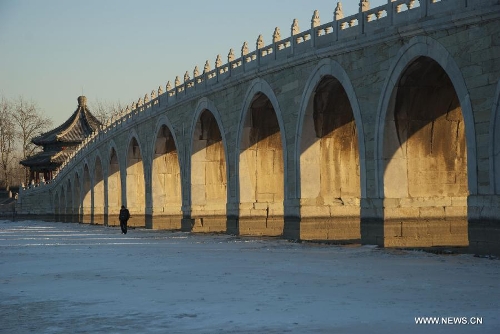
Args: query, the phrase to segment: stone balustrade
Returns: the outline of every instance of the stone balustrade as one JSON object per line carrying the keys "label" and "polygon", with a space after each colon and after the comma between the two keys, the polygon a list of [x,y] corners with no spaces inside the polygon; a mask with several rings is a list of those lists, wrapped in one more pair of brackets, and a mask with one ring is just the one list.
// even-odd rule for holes
{"label": "stone balustrade", "polygon": [[20,191],[34,191],[53,184],[63,177],[84,158],[86,152],[91,151],[96,144],[106,140],[132,123],[135,118],[145,114],[152,113],[200,95],[221,83],[228,83],[232,80],[238,80],[241,76],[248,75],[280,65],[283,61],[311,56],[325,48],[341,46],[355,39],[357,41],[365,39],[386,29],[400,30],[422,21],[427,17],[447,15],[458,18],[464,11],[473,10],[478,6],[498,5],[498,0],[388,0],[387,4],[370,9],[369,1],[361,0],[359,13],[344,17],[340,1],[335,9],[333,20],[321,25],[319,11],[314,11],[310,29],[299,32],[298,20],[293,21],[290,37],[282,39],[277,27],[273,35],[273,43],[264,46],[263,36],[258,37],[255,50],[250,52],[246,42],[242,45],[240,57],[234,59],[234,50],[229,51],[226,63],[222,63],[221,56],[217,56],[214,69],[210,69],[209,60],[205,64],[204,71],[200,74],[196,66],[191,79],[187,70],[183,82],[177,76],[174,82],[174,87],[167,81],[165,93],[161,86],[157,90],[133,103],[119,114],[111,117],[98,132],[94,133],[83,141],[62,165],[52,181],[26,187],[21,187]]}

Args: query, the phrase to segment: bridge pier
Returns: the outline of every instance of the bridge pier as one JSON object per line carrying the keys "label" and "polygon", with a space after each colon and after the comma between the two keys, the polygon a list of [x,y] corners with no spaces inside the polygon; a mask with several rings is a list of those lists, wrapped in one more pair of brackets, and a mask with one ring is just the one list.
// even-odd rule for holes
{"label": "bridge pier", "polygon": [[360,204],[361,208],[360,231],[361,243],[367,245],[373,245],[384,246],[384,229],[383,206],[383,199],[367,198],[362,198]]}
{"label": "bridge pier", "polygon": [[480,254],[500,254],[500,245],[498,241],[500,240],[500,195],[472,195],[468,197],[468,222],[469,247],[472,252]]}
{"label": "bridge pier", "polygon": [[194,224],[194,220],[192,218],[188,217],[183,217],[181,220],[181,231],[186,232],[191,232]]}
{"label": "bridge pier", "polygon": [[301,230],[300,207],[300,199],[288,199],[284,201],[284,208],[285,212],[284,219],[283,238],[290,240],[301,240]]}

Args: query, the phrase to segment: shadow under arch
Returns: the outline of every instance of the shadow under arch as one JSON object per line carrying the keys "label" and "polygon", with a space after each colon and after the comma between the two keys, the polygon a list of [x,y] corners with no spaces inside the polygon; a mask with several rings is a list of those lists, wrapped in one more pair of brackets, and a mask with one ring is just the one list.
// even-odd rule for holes
{"label": "shadow under arch", "polygon": [[162,229],[177,230],[181,229],[182,211],[182,192],[183,194],[181,179],[181,156],[176,136],[172,125],[166,116],[161,116],[158,121],[155,129],[156,139],[152,142],[153,146],[151,151],[153,155],[151,167],[152,187],[151,205],[152,207],[151,228],[158,229]]}
{"label": "shadow under arch", "polygon": [[281,110],[277,99],[273,90],[265,80],[258,78],[253,81],[247,91],[242,108],[237,136],[236,162],[235,164],[239,177],[235,188],[239,214],[237,220],[228,214],[228,232],[244,235],[267,235],[271,236],[286,235],[284,221],[284,202],[287,198],[288,191],[287,178],[287,157],[285,129]]}
{"label": "shadow under arch", "polygon": [[99,152],[95,155],[94,166],[92,181],[92,190],[93,194],[92,209],[92,224],[99,224],[103,225],[105,221],[104,217],[105,197],[104,174],[103,166],[102,162],[102,158]]}
{"label": "shadow under arch", "polygon": [[65,209],[64,222],[72,222],[73,212],[73,192],[71,180],[68,178],[66,182],[67,184],[65,200]]}
{"label": "shadow under arch", "polygon": [[203,97],[198,103],[192,121],[190,132],[191,143],[189,159],[190,173],[189,173],[191,188],[189,192],[189,200],[191,208],[192,232],[227,232],[227,221],[226,214],[228,198],[228,188],[227,181],[229,177],[227,164],[228,156],[225,132],[218,109],[210,99]]}
{"label": "shadow under arch", "polygon": [[311,240],[333,240],[341,242],[360,242],[360,200],[366,196],[365,142],[361,114],[356,94],[349,77],[341,65],[331,59],[323,59],[313,70],[307,81],[302,95],[297,124],[295,154],[297,195],[300,212],[300,239]]}
{"label": "shadow under arch", "polygon": [[82,211],[82,194],[81,189],[82,191],[81,182],[81,178],[78,170],[74,172],[73,193],[73,203],[72,216],[71,221],[79,224]]}
{"label": "shadow under arch", "polygon": [[140,227],[146,227],[146,222],[145,215],[146,203],[145,196],[146,198],[145,178],[146,178],[143,159],[143,155],[138,135],[133,129],[129,136],[126,154],[125,173],[125,187],[126,201],[123,205],[127,207],[130,212],[131,217],[128,223],[129,226]]}
{"label": "shadow under arch", "polygon": [[369,208],[369,214],[378,211],[379,215],[366,220],[368,228],[362,236],[365,242],[397,247],[468,246],[467,219],[467,193],[477,193],[476,151],[474,119],[467,90],[460,70],[445,48],[429,37],[416,37],[400,50],[383,89],[377,117],[375,145],[376,160],[377,192],[382,201],[376,203],[381,207]]}
{"label": "shadow under arch", "polygon": [[82,203],[81,216],[78,222],[87,223],[92,223],[92,204],[93,192],[91,178],[89,165],[87,161],[85,161],[83,169],[82,182]]}

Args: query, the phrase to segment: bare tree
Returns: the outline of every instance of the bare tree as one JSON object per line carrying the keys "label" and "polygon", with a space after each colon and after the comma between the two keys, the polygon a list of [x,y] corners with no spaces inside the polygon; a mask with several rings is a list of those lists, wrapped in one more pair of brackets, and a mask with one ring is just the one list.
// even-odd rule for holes
{"label": "bare tree", "polygon": [[[19,97],[14,103],[13,119],[19,130],[22,152],[22,159],[25,159],[35,153],[37,146],[31,142],[32,139],[46,131],[52,126],[52,120],[46,117],[36,104],[31,101],[26,101],[24,97]],[[25,182],[27,183],[29,179],[28,171],[26,169],[25,176]]]}
{"label": "bare tree", "polygon": [[0,101],[0,170],[1,170],[3,186],[8,190],[9,190],[11,183],[11,179],[9,176],[13,174],[13,162],[15,158],[15,149],[16,133],[15,124],[13,121],[13,111],[12,104],[6,98],[2,97]]}
{"label": "bare tree", "polygon": [[90,103],[89,108],[90,112],[103,124],[112,117],[120,114],[123,108],[120,102],[115,103],[111,103],[106,101],[103,101],[98,99],[94,102]]}

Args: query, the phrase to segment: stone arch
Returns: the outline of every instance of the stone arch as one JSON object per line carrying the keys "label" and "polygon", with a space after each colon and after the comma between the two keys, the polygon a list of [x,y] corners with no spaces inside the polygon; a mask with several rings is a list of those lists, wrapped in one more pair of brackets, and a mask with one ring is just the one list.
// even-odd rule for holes
{"label": "stone arch", "polygon": [[227,182],[228,178],[227,158],[227,145],[223,126],[219,111],[211,100],[202,97],[196,108],[191,126],[190,136],[191,140],[190,177],[191,190],[190,192],[191,216],[195,221],[192,231],[221,232],[226,231],[226,207],[228,196]]}
{"label": "stone arch", "polygon": [[86,223],[91,223],[92,221],[91,214],[92,216],[92,196],[93,198],[92,190],[92,186],[91,175],[89,166],[88,161],[84,162],[82,177],[82,208],[81,212],[82,216],[80,221]]}
{"label": "stone arch", "polygon": [[366,174],[365,141],[360,107],[358,101],[353,85],[347,73],[339,63],[330,59],[322,59],[312,72],[306,83],[301,99],[296,132],[295,157],[296,180],[297,198],[301,198],[301,193],[302,183],[300,158],[301,156],[301,147],[303,139],[305,116],[311,102],[311,97],[313,96],[318,85],[326,76],[330,76],[339,81],[344,90],[351,105],[353,115],[356,128],[357,137],[359,148],[360,191],[361,198],[367,198]]}
{"label": "stone arch", "polygon": [[170,229],[181,229],[182,209],[181,157],[178,150],[178,142],[172,125],[167,117],[163,116],[158,119],[155,131],[155,140],[152,141],[152,162],[151,166],[152,170],[152,220],[153,228]]}
{"label": "stone arch", "polygon": [[284,226],[284,210],[283,203],[287,196],[288,191],[286,166],[287,157],[285,127],[280,106],[273,90],[265,80],[259,78],[252,81],[246,93],[241,112],[237,138],[236,161],[235,165],[239,175],[239,179],[237,183],[237,201],[239,205],[239,234],[283,235]]}
{"label": "stone arch", "polygon": [[300,199],[300,212],[301,216],[300,239],[311,239],[353,241],[360,241],[360,198],[366,196],[365,157],[364,136],[360,109],[354,89],[347,74],[340,64],[330,59],[323,59],[314,69],[307,82],[302,96],[298,119],[295,153],[297,193]]}
{"label": "stone arch", "polygon": [[92,222],[95,224],[104,224],[105,191],[104,178],[104,173],[102,161],[103,161],[101,156],[99,152],[98,152],[95,157],[93,174],[92,181],[93,200],[92,205]]}
{"label": "stone arch", "polygon": [[401,49],[386,81],[378,110],[376,140],[376,171],[379,197],[384,198],[384,227],[386,231],[399,231],[393,235],[385,235],[385,243],[396,246],[440,246],[445,245],[468,246],[467,213],[467,197],[469,192],[477,193],[476,154],[474,119],[467,90],[459,68],[444,47],[432,39],[425,37],[416,37]]}
{"label": "stone arch", "polygon": [[138,135],[133,129],[129,136],[126,154],[125,174],[126,180],[125,186],[126,196],[126,205],[130,212],[131,216],[135,218],[129,221],[129,226],[145,226],[145,221],[138,218],[144,217],[146,204],[145,201],[145,179],[143,155],[143,150]]}
{"label": "stone arch", "polygon": [[490,122],[490,185],[491,193],[494,194],[500,195],[500,81],[499,79],[497,86],[492,109],[492,114]]}
{"label": "stone arch", "polygon": [[118,218],[117,219],[122,203],[121,166],[117,148],[114,142],[111,142],[108,148],[107,165],[107,175],[104,177],[108,180],[105,183],[105,195],[107,195],[107,203],[108,225],[119,225]]}
{"label": "stone arch", "polygon": [[477,194],[477,152],[475,130],[475,123],[468,90],[460,70],[457,64],[447,50],[441,44],[429,37],[419,36],[410,40],[408,44],[402,47],[396,56],[396,61],[389,71],[388,77],[384,84],[377,112],[375,140],[376,170],[376,190],[379,198],[384,198],[384,170],[385,170],[383,158],[384,154],[384,134],[387,112],[393,99],[393,91],[397,84],[400,77],[410,63],[418,57],[427,57],[433,59],[444,71],[449,77],[457,95],[459,100],[465,125],[465,130],[467,149],[467,159],[468,189],[470,194]]}

